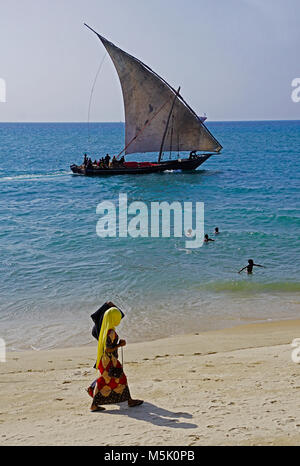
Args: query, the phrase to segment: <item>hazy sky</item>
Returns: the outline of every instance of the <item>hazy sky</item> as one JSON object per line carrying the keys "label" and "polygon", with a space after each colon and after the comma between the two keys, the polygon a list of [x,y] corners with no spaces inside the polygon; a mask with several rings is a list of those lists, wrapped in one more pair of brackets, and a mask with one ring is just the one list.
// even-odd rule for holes
{"label": "hazy sky", "polygon": [[[7,88],[7,103],[0,103],[0,121],[87,121],[89,98],[93,81],[105,50],[98,38],[82,25],[85,21],[108,39],[146,63],[176,88],[181,85],[181,93],[198,114],[207,113],[210,120],[300,119],[300,103],[294,103],[291,98],[293,78],[300,77],[300,0],[87,0],[0,0],[0,78],[5,79]],[[97,82],[92,103],[91,121],[124,121],[124,115],[120,84],[112,63],[107,56]]]}

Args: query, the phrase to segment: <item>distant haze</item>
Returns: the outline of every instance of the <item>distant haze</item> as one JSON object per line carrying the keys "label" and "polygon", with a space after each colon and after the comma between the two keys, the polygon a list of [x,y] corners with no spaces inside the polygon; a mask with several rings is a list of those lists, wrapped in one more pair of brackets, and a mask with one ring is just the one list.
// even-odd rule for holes
{"label": "distant haze", "polygon": [[[294,103],[291,98],[293,78],[300,77],[299,47],[300,43],[300,0],[115,0],[111,2],[99,0],[11,0],[7,3],[2,0],[0,12],[0,78],[6,81],[6,103],[0,102],[0,121],[75,121],[87,122],[90,93],[97,70],[106,51],[95,35],[83,26],[84,21],[120,47],[142,60],[175,87],[181,86],[181,93],[198,114],[206,112],[210,120],[300,119],[300,103]],[[106,58],[94,91],[91,110],[91,121],[125,121],[121,89],[116,72],[109,57]]]}

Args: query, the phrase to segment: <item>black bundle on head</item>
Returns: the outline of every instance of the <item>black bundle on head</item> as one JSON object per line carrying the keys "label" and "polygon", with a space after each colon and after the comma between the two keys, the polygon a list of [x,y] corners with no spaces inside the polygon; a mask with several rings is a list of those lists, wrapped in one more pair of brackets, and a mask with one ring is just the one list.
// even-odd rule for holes
{"label": "black bundle on head", "polygon": [[[92,313],[91,317],[95,325],[94,326],[92,330],[92,335],[97,341],[99,338],[100,332],[103,319],[105,312],[112,307],[117,307],[111,302],[105,302],[93,315]],[[124,313],[118,308],[121,312],[122,318],[124,317]]]}

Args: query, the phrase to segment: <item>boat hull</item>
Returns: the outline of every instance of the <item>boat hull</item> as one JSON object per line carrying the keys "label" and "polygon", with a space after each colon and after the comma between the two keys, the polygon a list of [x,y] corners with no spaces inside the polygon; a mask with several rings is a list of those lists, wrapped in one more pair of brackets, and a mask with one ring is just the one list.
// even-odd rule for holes
{"label": "boat hull", "polygon": [[207,154],[202,156],[198,156],[192,159],[179,159],[175,160],[163,161],[159,163],[155,163],[149,164],[151,166],[144,166],[130,167],[122,166],[113,168],[105,169],[93,167],[94,168],[88,168],[82,165],[81,166],[75,165],[71,165],[71,169],[74,174],[78,174],[86,176],[102,176],[125,175],[147,174],[154,173],[160,173],[173,170],[192,171],[197,169],[201,165],[209,158],[210,158],[212,154]]}
{"label": "boat hull", "polygon": [[196,158],[190,159],[178,159],[166,161],[162,161],[161,164],[165,164],[168,167],[167,170],[176,170],[191,171],[196,169],[212,156],[214,154],[207,154],[203,155],[194,157]]}

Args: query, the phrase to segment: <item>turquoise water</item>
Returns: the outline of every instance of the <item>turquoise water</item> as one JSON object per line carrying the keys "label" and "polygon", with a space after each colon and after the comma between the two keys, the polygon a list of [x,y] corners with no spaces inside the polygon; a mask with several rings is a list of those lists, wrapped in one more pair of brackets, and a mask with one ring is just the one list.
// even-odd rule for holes
{"label": "turquoise water", "polygon": [[[1,253],[0,274],[0,336],[8,342],[11,349],[26,348],[44,348],[87,343],[91,341],[89,316],[107,299],[113,300],[125,310],[126,314],[121,334],[133,341],[229,326],[244,323],[298,317],[300,305],[299,256],[299,225],[300,121],[288,122],[243,122],[209,123],[208,127],[224,147],[222,154],[211,158],[195,173],[170,173],[139,176],[112,177],[108,179],[75,176],[70,173],[69,163],[81,161],[83,152],[87,151],[94,157],[120,152],[124,138],[124,124],[91,124],[89,141],[87,124],[0,124],[0,247]],[[96,234],[97,215],[96,206],[103,200],[118,200],[119,193],[127,193],[129,201],[196,201],[205,203],[205,230],[212,237],[216,225],[221,232],[214,242],[197,249],[186,250],[184,238],[117,238],[101,239]],[[255,269],[252,277],[236,272],[246,264],[249,257],[264,265],[266,269]],[[140,157],[132,155],[128,160]]]}

